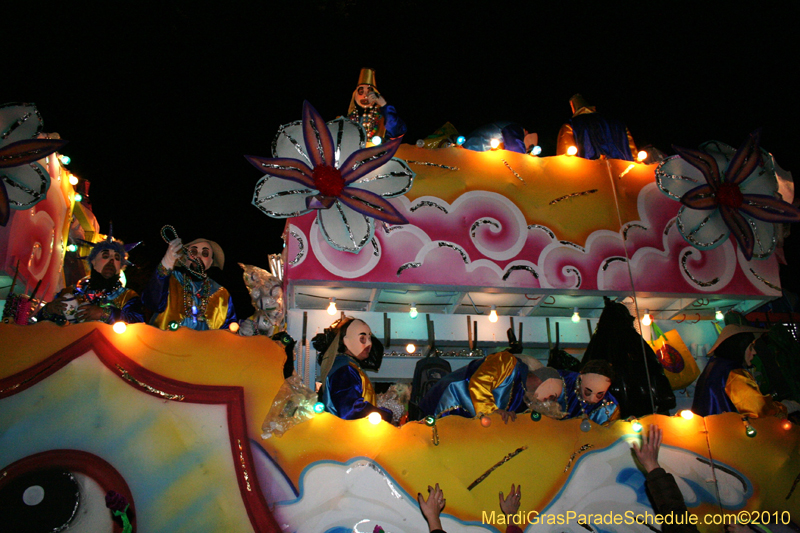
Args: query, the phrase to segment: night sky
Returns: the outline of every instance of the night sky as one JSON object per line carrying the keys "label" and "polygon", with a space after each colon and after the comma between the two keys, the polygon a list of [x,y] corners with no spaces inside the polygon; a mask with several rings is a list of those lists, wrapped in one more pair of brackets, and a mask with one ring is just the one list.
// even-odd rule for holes
{"label": "night sky", "polygon": [[[23,2],[2,8],[2,102],[36,102],[46,127],[71,142],[62,152],[73,158],[69,170],[91,182],[90,199],[103,233],[113,219],[115,238],[146,243],[131,255],[144,275],[157,264],[166,247],[159,234],[161,226],[171,223],[186,242],[199,236],[218,241],[226,252],[226,267],[221,280],[234,294],[238,304],[248,302],[237,261],[267,267],[267,254],[281,251],[283,222],[268,218],[250,204],[260,172],[243,159],[245,154],[267,156],[279,125],[299,119],[306,98],[328,120],[345,113],[361,67],[375,68],[378,88],[410,127],[404,141],[413,143],[449,120],[463,135],[492,120],[513,120],[538,133],[545,155],[554,155],[557,130],[571,115],[568,99],[578,91],[600,111],[626,122],[638,146],[653,145],[671,155],[673,145],[692,147],[713,139],[738,147],[752,130],[763,128],[762,143],[782,167],[800,176],[797,127],[798,29],[800,2],[784,2],[721,3],[523,2],[514,3],[419,1],[391,2],[342,1],[232,2],[215,4],[166,0],[156,3],[110,1],[80,8],[69,2]],[[798,237],[799,227],[786,247],[791,268],[784,271],[783,286],[797,293]]]}

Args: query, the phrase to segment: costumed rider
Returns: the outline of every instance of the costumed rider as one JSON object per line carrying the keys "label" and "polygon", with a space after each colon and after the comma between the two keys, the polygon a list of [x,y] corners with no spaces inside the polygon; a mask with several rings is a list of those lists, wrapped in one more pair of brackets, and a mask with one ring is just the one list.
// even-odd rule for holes
{"label": "costumed rider", "polygon": [[492,150],[492,141],[496,139],[500,143],[497,148],[520,153],[528,153],[538,145],[538,133],[530,133],[519,124],[507,121],[498,121],[478,128],[469,134],[462,146],[467,149],[482,152]]}
{"label": "costumed rider", "polygon": [[597,113],[595,106],[590,106],[586,100],[579,94],[575,94],[570,100],[573,115],[571,120],[563,125],[559,131],[557,145],[557,155],[565,155],[570,146],[574,146],[578,149],[577,156],[588,159],[598,159],[602,156],[609,158],[633,161],[637,150],[632,137],[626,126],[620,121]]}
{"label": "costumed rider", "polygon": [[348,111],[347,118],[361,125],[366,132],[367,140],[371,142],[377,136],[381,141],[400,137],[406,133],[407,129],[406,124],[397,114],[395,107],[387,104],[386,100],[377,90],[375,83],[375,70],[368,68],[362,68],[359,77],[357,87],[353,93]]}
{"label": "costumed rider", "polygon": [[536,411],[558,418],[562,416],[554,402],[563,392],[561,377],[555,369],[544,367],[531,371],[525,362],[508,351],[502,351],[474,361],[442,378],[426,395],[419,404],[423,415],[439,418],[450,415],[456,415],[470,418],[499,413],[505,423],[516,418],[516,413],[524,412],[530,404]]}
{"label": "costumed rider", "polygon": [[608,391],[614,376],[612,365],[608,361],[598,359],[590,361],[583,366],[580,373],[563,370],[557,370],[563,379],[563,390],[557,401],[565,413],[565,419],[580,417],[588,418],[598,424],[607,424],[619,418],[620,414],[618,402]]}
{"label": "costumed rider", "polygon": [[393,417],[389,409],[377,407],[376,397],[372,384],[364,370],[378,370],[383,357],[383,346],[372,334],[368,325],[360,319],[345,317],[312,340],[316,349],[322,352],[320,362],[321,381],[320,398],[327,411],[340,418],[349,420],[363,418],[374,412],[378,412],[385,421],[391,422]]}
{"label": "costumed rider", "polygon": [[[149,323],[164,330],[169,329],[171,323],[197,330],[228,329],[231,323],[236,322],[236,315],[231,297],[226,289],[208,277],[207,270],[212,267],[224,268],[224,254],[220,246],[215,242],[204,238],[196,239],[184,246],[178,237],[170,242],[165,254],[145,289],[143,296],[143,304],[154,313]],[[188,249],[188,256],[181,250]]]}
{"label": "costumed rider", "polygon": [[[39,315],[39,319],[53,321],[58,323],[98,321],[110,324],[120,321],[131,323],[143,322],[142,303],[138,293],[123,286],[120,277],[123,267],[132,264],[127,261],[128,251],[140,243],[124,244],[114,240],[110,230],[107,238],[93,245],[87,259],[91,269],[90,275],[78,281],[75,286],[64,288],[54,300],[45,305]],[[83,244],[92,245],[84,240]]]}
{"label": "costumed rider", "polygon": [[756,339],[767,330],[736,324],[729,324],[723,328],[716,342],[709,351],[710,359],[696,383],[692,410],[695,414],[706,416],[728,412],[735,412],[753,417],[777,416],[782,418],[786,416],[787,408],[784,404],[774,401],[771,396],[762,394],[755,380],[749,370],[756,352],[755,347]]}

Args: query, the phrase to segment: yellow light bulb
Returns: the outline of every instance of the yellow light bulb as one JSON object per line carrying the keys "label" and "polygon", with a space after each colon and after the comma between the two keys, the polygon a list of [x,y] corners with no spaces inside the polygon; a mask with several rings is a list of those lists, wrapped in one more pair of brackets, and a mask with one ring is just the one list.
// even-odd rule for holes
{"label": "yellow light bulb", "polygon": [[416,347],[413,343],[409,343],[408,345],[407,343],[406,349],[407,353],[411,354],[415,352],[416,351]]}
{"label": "yellow light bulb", "polygon": [[496,306],[492,305],[491,310],[489,316],[489,321],[494,323],[498,321],[498,316],[496,310]]}
{"label": "yellow light bulb", "polygon": [[686,409],[687,410],[683,410],[680,412],[680,416],[686,420],[690,420],[694,417],[694,413],[690,410]]}
{"label": "yellow light bulb", "polygon": [[644,161],[647,157],[648,155],[646,151],[642,150],[643,151],[639,151],[637,155],[637,160],[640,162]]}
{"label": "yellow light bulb", "polygon": [[69,183],[74,186],[78,184],[79,180],[75,175],[70,174],[69,179]]}
{"label": "yellow light bulb", "polygon": [[646,311],[641,322],[643,326],[650,326],[652,322],[652,319],[649,313],[649,310],[646,310]]}
{"label": "yellow light bulb", "polygon": [[337,311],[337,308],[335,302],[335,298],[330,298],[330,303],[327,309],[327,313],[330,315],[335,315]]}
{"label": "yellow light bulb", "polygon": [[121,334],[125,332],[127,328],[127,324],[125,322],[119,321],[115,323],[114,322],[113,329],[116,333]]}
{"label": "yellow light bulb", "polygon": [[576,146],[569,146],[567,150],[567,155],[571,156],[575,156],[578,152],[578,150]]}
{"label": "yellow light bulb", "polygon": [[368,415],[368,418],[369,422],[375,425],[379,424],[382,420],[382,418],[380,414],[376,412],[373,412]]}
{"label": "yellow light bulb", "polygon": [[237,333],[239,329],[239,324],[235,322],[232,322],[229,326],[229,330],[233,333]]}
{"label": "yellow light bulb", "polygon": [[490,142],[490,145],[492,149],[496,149],[498,148],[500,144],[500,140],[496,138],[492,138]]}
{"label": "yellow light bulb", "polygon": [[573,323],[577,323],[580,321],[580,317],[577,306],[575,309],[574,307],[574,312],[571,318],[571,319]]}

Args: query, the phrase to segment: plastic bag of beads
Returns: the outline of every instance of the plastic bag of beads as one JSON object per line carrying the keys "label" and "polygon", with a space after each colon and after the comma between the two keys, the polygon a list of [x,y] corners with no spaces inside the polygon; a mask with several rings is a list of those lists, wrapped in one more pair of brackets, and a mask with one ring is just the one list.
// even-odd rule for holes
{"label": "plastic bag of beads", "polygon": [[267,439],[274,435],[279,437],[294,426],[311,418],[315,415],[314,407],[317,402],[317,395],[313,391],[306,387],[297,374],[293,374],[291,377],[287,378],[281,386],[262,425],[262,438]]}

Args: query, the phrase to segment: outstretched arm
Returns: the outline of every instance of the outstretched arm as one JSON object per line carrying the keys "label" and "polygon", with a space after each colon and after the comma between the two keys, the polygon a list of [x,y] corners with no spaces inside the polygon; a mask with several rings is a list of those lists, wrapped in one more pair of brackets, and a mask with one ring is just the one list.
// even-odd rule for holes
{"label": "outstretched arm", "polygon": [[440,515],[446,504],[442,491],[437,483],[435,488],[428,486],[429,497],[426,501],[421,493],[418,493],[418,500],[420,509],[428,524],[430,532],[438,531],[442,530]]}

